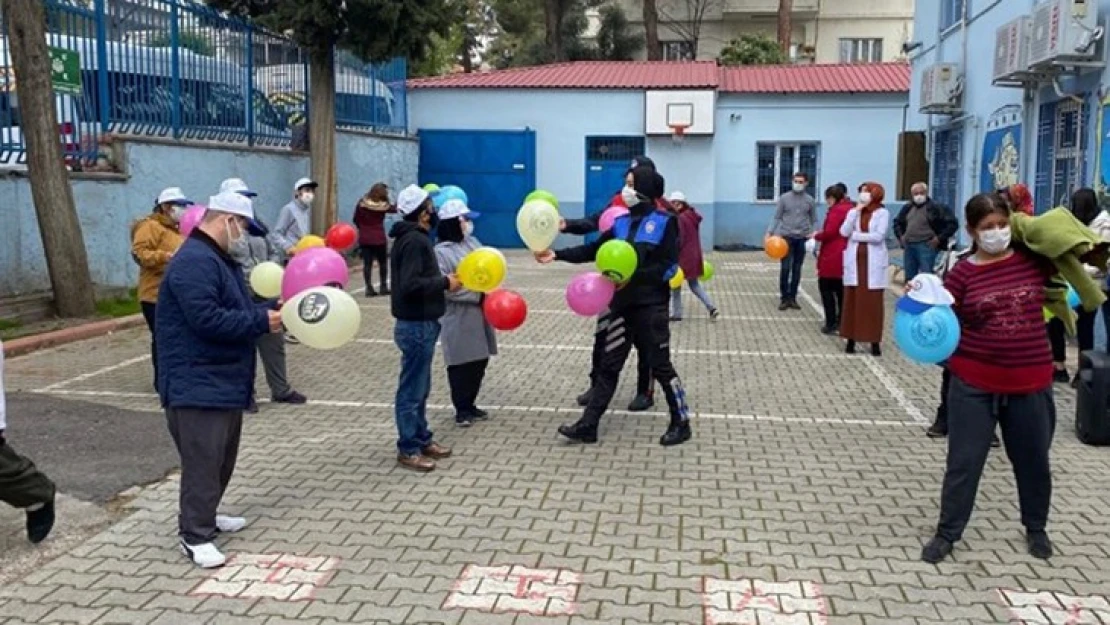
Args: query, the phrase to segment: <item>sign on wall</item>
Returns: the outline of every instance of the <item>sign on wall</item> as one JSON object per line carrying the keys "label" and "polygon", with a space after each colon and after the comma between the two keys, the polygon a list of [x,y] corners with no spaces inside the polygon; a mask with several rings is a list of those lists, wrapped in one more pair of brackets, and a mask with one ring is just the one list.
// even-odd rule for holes
{"label": "sign on wall", "polygon": [[981,192],[993,191],[1020,182],[1022,118],[1022,109],[1020,105],[1010,105],[998,109],[988,118],[984,140],[979,188]]}

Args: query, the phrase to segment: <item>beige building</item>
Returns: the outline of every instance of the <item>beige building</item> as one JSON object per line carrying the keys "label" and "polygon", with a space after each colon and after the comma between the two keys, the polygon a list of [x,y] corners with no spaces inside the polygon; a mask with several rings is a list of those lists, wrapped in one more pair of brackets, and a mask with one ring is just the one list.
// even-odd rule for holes
{"label": "beige building", "polygon": [[[845,63],[888,62],[903,59],[902,45],[911,40],[915,0],[793,0],[793,59],[799,63]],[[721,49],[732,39],[744,34],[762,33],[776,38],[778,0],[657,0],[659,16],[659,36],[664,60],[715,59]],[[634,28],[642,31],[642,0],[611,0],[622,8]],[[646,51],[641,51],[640,58],[646,58]]]}

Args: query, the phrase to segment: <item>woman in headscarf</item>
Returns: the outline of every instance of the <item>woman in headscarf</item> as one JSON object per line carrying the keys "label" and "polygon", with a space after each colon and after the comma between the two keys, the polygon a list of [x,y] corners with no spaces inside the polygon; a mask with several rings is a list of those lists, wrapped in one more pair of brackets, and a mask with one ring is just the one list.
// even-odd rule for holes
{"label": "woman in headscarf", "polygon": [[[359,234],[359,247],[363,264],[363,273],[366,297],[372,297],[378,294],[386,295],[390,293],[388,285],[388,240],[385,233],[384,222],[386,214],[398,212],[389,202],[388,187],[385,183],[378,183],[373,185],[367,194],[357,204],[354,212],[353,221],[357,226]],[[380,290],[376,293],[371,284],[372,266],[375,260],[378,264]]]}
{"label": "woman in headscarf", "polygon": [[[452,402],[456,412],[455,420],[458,427],[470,427],[476,421],[489,419],[488,413],[475,406],[490,358],[497,353],[496,335],[492,326],[486,321],[482,307],[484,295],[462,288],[456,291],[446,293],[446,312],[440,320],[441,328],[440,341],[447,370]],[[445,275],[455,275],[464,257],[483,245],[472,235],[473,225],[471,220],[479,216],[459,200],[448,200],[438,211],[437,241],[435,251],[440,270]]]}
{"label": "woman in headscarf", "polygon": [[847,340],[846,353],[854,353],[858,342],[871,343],[871,355],[880,356],[884,320],[884,294],[889,282],[887,271],[889,260],[886,241],[890,220],[889,212],[882,205],[886,191],[877,182],[866,182],[860,186],[857,206],[849,212],[840,230],[840,234],[849,240],[844,256],[844,297],[840,335]]}
{"label": "woman in headscarf", "polygon": [[1033,198],[1026,184],[1016,183],[1004,188],[1000,190],[1000,194],[1009,202],[1012,210],[1024,213],[1031,216],[1034,214],[1034,209]]}

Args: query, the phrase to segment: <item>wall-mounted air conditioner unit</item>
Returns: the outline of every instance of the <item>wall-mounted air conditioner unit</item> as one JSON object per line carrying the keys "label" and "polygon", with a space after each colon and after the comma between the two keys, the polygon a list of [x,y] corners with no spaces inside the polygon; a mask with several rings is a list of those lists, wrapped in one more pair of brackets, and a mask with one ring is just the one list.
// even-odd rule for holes
{"label": "wall-mounted air conditioner unit", "polygon": [[1032,22],[1031,18],[1027,16],[1022,16],[1003,25],[996,32],[996,42],[994,63],[993,80],[994,84],[1019,84],[1029,76],[1029,44]]}
{"label": "wall-mounted air conditioner unit", "polygon": [[921,92],[919,112],[926,114],[939,114],[952,115],[961,112],[964,79],[958,65],[950,63],[940,63],[924,68],[921,80]]}
{"label": "wall-mounted air conditioner unit", "polygon": [[1097,42],[1102,38],[1103,30],[1098,21],[1098,3],[1094,0],[1047,0],[1034,6],[1031,21],[1028,60],[1030,67],[1037,68],[1082,63],[1090,63],[1097,60]]}

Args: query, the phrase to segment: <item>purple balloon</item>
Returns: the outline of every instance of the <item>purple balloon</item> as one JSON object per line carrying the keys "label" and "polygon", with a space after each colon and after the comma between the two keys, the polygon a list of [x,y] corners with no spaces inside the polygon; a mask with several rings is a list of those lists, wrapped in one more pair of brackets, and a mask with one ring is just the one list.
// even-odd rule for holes
{"label": "purple balloon", "polygon": [[616,219],[622,216],[629,214],[629,209],[619,206],[611,206],[603,212],[599,220],[599,231],[603,233],[609,231],[613,226]]}
{"label": "purple balloon", "polygon": [[204,216],[206,211],[206,206],[194,204],[187,209],[182,216],[179,225],[179,231],[183,237],[188,237],[193,229],[200,223]]}
{"label": "purple balloon", "polygon": [[587,272],[574,277],[568,285],[566,291],[566,301],[571,310],[579,315],[587,317],[597,316],[606,310],[609,306],[616,290],[616,285],[598,272]]}
{"label": "purple balloon", "polygon": [[298,294],[306,290],[333,284],[339,288],[345,288],[350,280],[346,261],[337,251],[324,247],[306,249],[296,254],[289,262],[285,270],[282,283],[282,300],[289,301]]}

